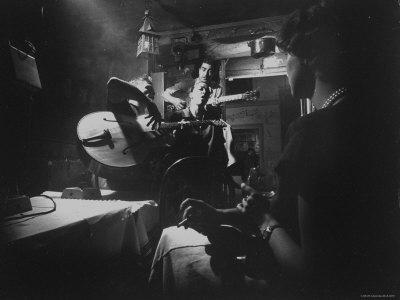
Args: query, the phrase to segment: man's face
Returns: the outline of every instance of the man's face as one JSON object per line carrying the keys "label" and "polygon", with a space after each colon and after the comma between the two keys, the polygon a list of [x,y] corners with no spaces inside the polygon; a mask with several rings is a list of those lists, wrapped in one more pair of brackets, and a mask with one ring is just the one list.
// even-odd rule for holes
{"label": "man's face", "polygon": [[197,106],[201,105],[205,103],[207,99],[206,99],[208,95],[208,90],[207,85],[203,82],[201,82],[195,85],[191,94],[191,105],[195,105]]}
{"label": "man's face", "polygon": [[212,74],[211,65],[207,63],[202,63],[202,64],[199,70],[199,77],[200,82],[204,82],[207,83],[210,81]]}

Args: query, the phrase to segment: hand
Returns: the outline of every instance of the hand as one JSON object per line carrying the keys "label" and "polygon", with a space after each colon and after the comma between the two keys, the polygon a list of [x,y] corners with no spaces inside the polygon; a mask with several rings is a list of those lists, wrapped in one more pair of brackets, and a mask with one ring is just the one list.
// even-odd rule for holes
{"label": "hand", "polygon": [[148,127],[151,123],[152,124],[151,127],[153,130],[157,130],[161,123],[162,118],[160,113],[155,103],[153,102],[149,102],[147,105],[147,107],[149,115],[144,118],[150,118],[149,122],[147,124]]}
{"label": "hand", "polygon": [[178,99],[175,101],[174,101],[173,105],[175,106],[176,110],[180,110],[186,107],[186,102],[184,100]]}
{"label": "hand", "polygon": [[211,225],[215,225],[219,223],[220,216],[220,212],[215,208],[201,200],[191,199],[193,198],[188,198],[181,203],[180,209],[181,213],[183,210],[183,216],[182,218],[184,222],[181,225],[185,226],[185,228],[190,227],[202,233],[204,227]]}
{"label": "hand", "polygon": [[254,90],[256,91],[248,91],[244,93],[244,95],[243,100],[250,101],[255,101],[259,98],[260,94],[259,90]]}
{"label": "hand", "polygon": [[252,96],[251,95],[253,94],[248,91],[246,91],[243,96],[243,99],[246,100],[251,100]]}
{"label": "hand", "polygon": [[207,104],[209,104],[213,106],[217,106],[219,104],[218,99],[219,98],[210,98],[207,102]]}
{"label": "hand", "polygon": [[270,203],[268,197],[258,192],[254,189],[247,185],[242,182],[241,189],[249,196],[243,197],[242,202],[236,207],[245,214],[253,221],[258,225],[263,223],[264,218],[265,214],[269,213]]}
{"label": "hand", "polygon": [[222,128],[223,130],[223,135],[225,140],[225,144],[229,146],[230,146],[233,140],[232,132],[231,130],[231,126],[229,125],[227,126],[226,126]]}
{"label": "hand", "polygon": [[266,228],[267,226],[271,226],[279,224],[279,223],[270,213],[267,213],[263,214],[261,221],[258,225],[262,225],[262,227]]}

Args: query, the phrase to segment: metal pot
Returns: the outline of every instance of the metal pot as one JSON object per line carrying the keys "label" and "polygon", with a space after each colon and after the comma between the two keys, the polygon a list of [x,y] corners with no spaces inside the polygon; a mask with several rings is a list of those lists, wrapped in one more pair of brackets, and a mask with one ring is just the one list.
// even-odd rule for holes
{"label": "metal pot", "polygon": [[248,42],[248,46],[250,47],[251,51],[251,56],[255,58],[270,56],[274,54],[275,54],[275,39],[272,37],[262,37],[264,38],[259,38]]}

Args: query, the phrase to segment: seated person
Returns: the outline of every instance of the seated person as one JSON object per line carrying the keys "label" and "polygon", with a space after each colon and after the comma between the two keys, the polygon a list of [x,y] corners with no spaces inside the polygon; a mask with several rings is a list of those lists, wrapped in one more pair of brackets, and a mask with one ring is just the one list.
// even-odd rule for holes
{"label": "seated person", "polygon": [[[188,156],[210,156],[226,164],[226,154],[224,144],[224,132],[230,130],[229,126],[221,128],[213,125],[201,125],[199,126],[189,126],[178,129],[174,132],[174,145],[171,151],[174,151],[176,155],[181,157]],[[206,83],[200,82],[194,85],[192,92],[190,94],[190,99],[187,107],[172,114],[170,120],[174,122],[185,120],[186,121],[219,120],[221,117],[221,111],[219,107],[206,107],[207,100],[209,99],[209,91]]]}
{"label": "seated person", "polygon": [[[367,10],[368,14],[361,13],[347,2],[325,2],[307,9],[295,12],[284,25],[278,38],[278,46],[288,54],[287,73],[292,94],[296,99],[310,98],[317,110],[297,120],[291,125],[289,141],[276,168],[279,179],[278,196],[268,201],[256,192],[244,187],[250,194],[235,208],[226,210],[217,209],[201,200],[187,199],[181,205],[185,227],[190,227],[208,236],[222,224],[234,225],[240,228],[249,223],[248,229],[241,230],[250,234],[254,230],[263,237],[263,247],[272,250],[272,255],[280,270],[278,285],[268,285],[266,291],[282,286],[280,292],[288,292],[287,296],[313,299],[361,297],[359,295],[382,294],[396,295],[399,290],[400,269],[399,254],[399,209],[396,194],[396,173],[397,157],[390,152],[394,147],[395,139],[387,132],[392,132],[394,121],[391,115],[390,99],[394,90],[387,89],[384,97],[376,99],[377,94],[371,88],[369,64],[360,64],[366,57],[373,58],[368,53],[368,43],[363,49],[364,35],[362,29],[369,28],[371,19],[382,20],[379,9]],[[205,247],[209,242],[204,235],[180,228],[171,227],[164,230],[153,264],[150,283],[155,283],[161,276],[164,292],[183,297],[194,294],[200,297],[208,291],[222,289],[225,297],[238,296],[235,292],[245,285],[249,298],[257,283],[249,283],[247,276],[230,277],[229,285],[220,270],[216,268]],[[226,264],[224,269],[236,274],[240,271]],[[382,8],[380,1],[371,1],[373,8]],[[370,147],[371,136],[375,139],[374,147]],[[360,53],[360,47],[367,52]],[[164,273],[156,272],[161,268]]]}
{"label": "seated person", "polygon": [[[144,114],[144,108],[147,108],[150,120],[148,124],[152,124],[153,128],[157,128],[161,121],[161,115],[155,103],[152,101],[154,97],[154,91],[151,79],[147,74],[141,77],[135,78],[128,82],[115,77],[112,77],[107,84],[107,92],[108,90],[107,103],[109,109],[115,113],[126,113],[131,110],[133,115]],[[131,105],[129,110],[128,102]]]}
{"label": "seated person", "polygon": [[174,85],[166,89],[162,95],[167,103],[170,103],[173,107],[172,111],[177,110],[181,110],[185,108],[190,100],[190,93],[195,85],[199,83],[202,83],[206,85],[205,88],[207,89],[208,97],[217,98],[221,95],[222,91],[220,86],[216,82],[214,79],[216,72],[214,72],[214,61],[209,57],[205,57],[202,61],[198,71],[198,75],[196,79],[187,78],[180,81]]}
{"label": "seated person", "polygon": [[[152,126],[156,130],[161,122],[161,115],[156,105],[153,101],[154,95],[151,78],[147,74],[133,79],[129,82],[115,77],[110,78],[107,84],[107,106],[118,118],[118,114],[126,114],[134,117],[145,113],[146,108],[149,115],[147,118],[149,119],[148,126]],[[121,190],[137,190],[139,187],[148,190],[151,183],[152,177],[148,171],[149,165],[145,162],[128,170],[122,170],[119,172],[112,172],[112,176],[106,179],[101,177],[94,177],[95,184],[104,189]],[[143,191],[145,193],[150,191]]]}
{"label": "seated person", "polygon": [[[177,121],[186,120],[190,121],[199,120],[217,120],[221,119],[222,111],[219,105],[205,105],[211,99],[216,99],[222,95],[222,88],[216,83],[215,77],[218,73],[215,70],[215,63],[209,56],[202,59],[198,72],[198,77],[194,80],[184,80],[169,88],[167,88],[163,94],[164,99],[175,106],[175,111],[168,113],[168,121]],[[185,128],[175,132],[172,144],[171,152],[173,159],[191,155],[199,155],[211,157],[220,163],[222,167],[230,166],[236,162],[236,161],[230,150],[232,139],[232,135],[229,126],[224,127],[206,126],[194,128]]]}
{"label": "seated person", "polygon": [[[235,159],[230,151],[232,136],[229,125],[225,123],[223,127],[212,124],[195,125],[197,121],[216,120],[220,121],[221,115],[221,111],[219,107],[215,106],[206,107],[210,91],[206,83],[202,82],[198,82],[194,87],[190,95],[190,100],[187,107],[181,110],[173,112],[170,119],[175,122],[184,121],[189,122],[189,125],[185,125],[173,132],[170,144],[172,145],[167,149],[168,154],[164,161],[165,169],[180,159],[185,157],[196,156],[208,157],[214,165],[214,173],[207,176],[215,176],[213,187],[209,186],[210,189],[215,189],[213,198],[217,198],[217,194],[222,194],[222,183],[233,183],[230,177],[226,172],[226,168],[234,163]],[[204,182],[199,178],[197,184],[193,183],[190,195],[192,195],[196,186],[204,190],[202,186]],[[176,189],[171,183],[171,188],[175,193]],[[188,170],[189,174],[193,173],[193,170]],[[221,202],[218,198],[214,203]]]}

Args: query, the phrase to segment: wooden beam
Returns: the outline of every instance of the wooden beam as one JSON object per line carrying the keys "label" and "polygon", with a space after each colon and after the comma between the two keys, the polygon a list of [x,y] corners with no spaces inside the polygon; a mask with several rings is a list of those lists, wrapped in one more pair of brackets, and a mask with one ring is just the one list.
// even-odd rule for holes
{"label": "wooden beam", "polygon": [[279,17],[256,19],[238,22],[207,26],[195,28],[172,31],[158,32],[161,36],[159,41],[160,45],[164,45],[171,44],[175,38],[185,38],[189,43],[194,31],[200,36],[203,43],[206,43],[212,41],[219,42],[223,44],[228,44],[246,41],[261,37],[266,35],[275,36],[281,27],[284,21],[288,17],[284,16],[279,16]]}
{"label": "wooden beam", "polygon": [[233,27],[237,27],[256,24],[269,23],[281,23],[289,16],[285,15],[283,16],[267,17],[263,18],[253,19],[236,22],[227,23],[214,25],[203,26],[201,27],[181,29],[177,30],[167,31],[157,31],[162,37],[169,36],[189,34],[193,33],[193,31],[199,32],[203,31],[207,31],[220,29]]}
{"label": "wooden beam", "polygon": [[215,25],[205,26],[192,29],[185,29],[170,31],[158,32],[161,36],[159,43],[162,46],[167,46],[172,44],[174,38],[183,38],[190,45],[190,38],[193,34],[194,31],[202,37],[201,43],[206,46],[205,47],[207,54],[216,59],[221,59],[243,57],[250,56],[250,47],[247,45],[248,41],[261,37],[265,37],[267,36],[274,37],[280,28],[287,16],[278,16],[276,17],[269,17],[242,21]]}
{"label": "wooden beam", "polygon": [[278,53],[274,55],[269,57],[261,58],[256,59],[251,57],[245,57],[229,59],[226,65],[225,74],[228,79],[248,78],[257,77],[264,77],[273,76],[286,75],[286,55],[282,53]]}
{"label": "wooden beam", "polygon": [[228,44],[214,43],[207,43],[206,46],[206,53],[216,59],[234,58],[250,56],[251,52],[249,47],[246,42]]}

